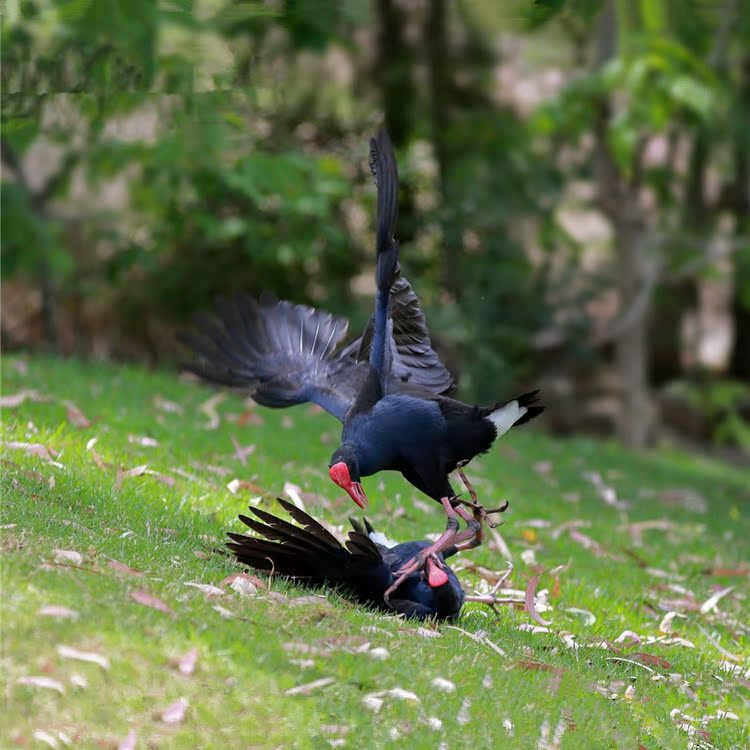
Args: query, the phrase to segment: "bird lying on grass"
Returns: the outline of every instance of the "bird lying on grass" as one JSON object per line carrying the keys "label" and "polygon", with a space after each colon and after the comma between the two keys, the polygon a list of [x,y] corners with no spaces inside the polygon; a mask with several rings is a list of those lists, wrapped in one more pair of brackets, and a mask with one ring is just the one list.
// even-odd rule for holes
{"label": "bird lying on grass", "polygon": [[450,619],[459,615],[464,599],[464,592],[455,574],[443,561],[456,552],[455,546],[446,548],[438,557],[440,566],[431,557],[427,562],[426,576],[420,570],[406,577],[393,592],[387,603],[384,594],[392,586],[404,564],[429,545],[426,541],[413,541],[389,547],[384,535],[375,532],[366,519],[363,525],[351,518],[352,527],[344,546],[316,520],[289,502],[279,499],[279,503],[299,525],[295,525],[258,508],[250,507],[255,519],[240,515],[239,519],[259,535],[255,536],[228,533],[232,541],[226,544],[238,561],[259,570],[278,574],[316,587],[328,585],[361,603],[416,619]]}
{"label": "bird lying on grass", "polygon": [[[407,481],[444,506],[448,518],[445,533],[404,564],[399,575],[406,577],[431,559],[441,566],[440,553],[452,547],[460,527],[458,515],[476,532],[464,544],[473,547],[482,542],[481,522],[488,514],[478,503],[460,468],[488,448],[515,424],[524,424],[542,412],[536,391],[488,406],[470,405],[447,397],[455,383],[433,348],[424,316],[408,281],[399,273],[398,242],[394,237],[398,206],[398,176],[394,152],[387,133],[383,129],[371,143],[370,165],[377,185],[377,287],[375,311],[362,336],[336,352],[349,323],[327,313],[264,295],[257,301],[241,293],[228,300],[217,300],[215,316],[196,316],[196,330],[182,336],[182,341],[197,355],[185,368],[213,383],[250,389],[254,401],[269,407],[284,407],[309,401],[319,405],[343,422],[341,444],[330,459],[329,476],[363,509],[368,502],[360,479],[385,470],[400,471]],[[458,498],[447,478],[457,468],[474,502]]]}

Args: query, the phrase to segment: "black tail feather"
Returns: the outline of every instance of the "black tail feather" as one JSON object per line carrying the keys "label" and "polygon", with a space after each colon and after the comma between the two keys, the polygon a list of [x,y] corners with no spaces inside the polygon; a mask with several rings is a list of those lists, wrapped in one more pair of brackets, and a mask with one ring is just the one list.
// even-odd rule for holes
{"label": "black tail feather", "polygon": [[280,504],[300,526],[295,525],[261,509],[251,507],[250,510],[260,521],[240,514],[239,519],[258,535],[252,536],[230,533],[227,546],[240,562],[264,571],[272,571],[291,578],[302,578],[314,584],[328,583],[335,586],[343,586],[365,600],[372,596],[373,580],[390,580],[390,574],[377,548],[367,535],[356,530],[349,533],[345,547],[317,521],[289,502],[279,499]]}
{"label": "black tail feather", "polygon": [[525,407],[528,411],[515,423],[516,426],[525,424],[541,414],[545,410],[545,406],[539,404],[539,389],[523,394],[515,399],[521,407]]}

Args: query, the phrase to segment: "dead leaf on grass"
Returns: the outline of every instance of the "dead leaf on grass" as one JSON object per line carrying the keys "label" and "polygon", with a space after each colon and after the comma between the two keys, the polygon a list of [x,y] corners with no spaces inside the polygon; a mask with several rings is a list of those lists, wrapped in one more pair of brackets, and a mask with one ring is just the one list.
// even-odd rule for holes
{"label": "dead leaf on grass", "polygon": [[441,692],[450,693],[455,692],[456,688],[455,683],[449,680],[442,677],[437,677],[432,680],[431,685]]}
{"label": "dead leaf on grass", "polygon": [[76,619],[81,615],[77,611],[64,606],[54,605],[44,605],[38,611],[39,616],[46,616],[59,618]]}
{"label": "dead leaf on grass", "polygon": [[183,697],[181,697],[161,712],[161,721],[166,724],[173,725],[180,724],[184,719],[189,703],[187,699]]}
{"label": "dead leaf on grass", "polygon": [[565,670],[564,668],[555,666],[544,662],[528,659],[516,661],[514,667],[526,670],[546,671],[558,675],[564,674]]}
{"label": "dead leaf on grass", "polygon": [[296,686],[285,691],[284,695],[288,696],[301,695],[309,695],[313,692],[328,686],[335,682],[334,678],[322,678],[308,683]]}
{"label": "dead leaf on grass", "polygon": [[255,576],[248,575],[248,574],[241,573],[230,576],[222,581],[222,585],[229,585],[230,588],[242,596],[250,598],[255,597],[260,589],[266,589],[265,583]]}
{"label": "dead leaf on grass", "polygon": [[93,652],[82,651],[75,648],[60,644],[57,647],[57,653],[63,658],[71,659],[96,664],[105,670],[109,670],[110,666],[110,661],[106,656]]}
{"label": "dead leaf on grass", "polygon": [[225,398],[225,394],[220,392],[210,398],[199,407],[201,412],[208,417],[208,423],[202,426],[205,429],[210,430],[214,430],[218,428],[220,424],[220,416],[217,411],[217,407]]}
{"label": "dead leaf on grass", "polygon": [[194,673],[198,657],[198,648],[192,648],[178,660],[177,667],[180,673],[186,676],[190,676]]}
{"label": "dead leaf on grass", "polygon": [[132,444],[139,445],[143,447],[158,447],[159,443],[156,439],[151,437],[145,436],[141,436],[130,434],[128,436],[128,442]]}
{"label": "dead leaf on grass", "polygon": [[50,398],[42,396],[36,389],[25,389],[17,393],[0,397],[0,408],[16,408],[27,400],[37,402],[48,401]]}
{"label": "dead leaf on grass", "polygon": [[44,676],[22,676],[16,681],[18,685],[54,690],[60,693],[64,693],[64,685],[58,680]]}
{"label": "dead leaf on grass", "polygon": [[735,585],[731,585],[716,592],[701,605],[699,612],[702,614],[706,614],[714,610],[721,599],[735,589]]}
{"label": "dead leaf on grass", "polygon": [[119,742],[117,746],[117,750],[135,750],[137,743],[137,735],[136,731],[131,729],[125,737]]}
{"label": "dead leaf on grass", "polygon": [[636,652],[628,654],[628,658],[630,659],[652,667],[657,667],[663,669],[670,669],[672,665],[665,659],[659,656],[654,655],[642,652]]}
{"label": "dead leaf on grass", "polygon": [[142,572],[135,569],[125,564],[111,558],[108,562],[109,567],[115,571],[120,573],[137,577],[140,577],[144,575]]}
{"label": "dead leaf on grass", "polygon": [[165,412],[180,414],[184,413],[184,408],[178,403],[164,399],[161,395],[156,395],[153,399],[153,403],[155,407]]}
{"label": "dead leaf on grass", "polygon": [[386,698],[393,698],[397,700],[419,703],[420,699],[414,692],[398,687],[390,689],[379,691],[368,694],[363,697],[363,704],[375,713],[379,712],[383,706]]}
{"label": "dead leaf on grass", "polygon": [[7,448],[14,450],[24,450],[27,454],[36,456],[44,459],[50,461],[59,454],[55,450],[38,443],[34,443],[14,441],[9,441],[2,444]]}
{"label": "dead leaf on grass", "polygon": [[168,614],[173,617],[177,615],[164,601],[145,591],[130,591],[130,596],[133,600],[142,605]]}
{"label": "dead leaf on grass", "polygon": [[256,446],[253,444],[243,447],[234,436],[231,436],[231,441],[234,448],[234,457],[244,465],[247,465],[247,457],[254,453]]}
{"label": "dead leaf on grass", "polygon": [[300,487],[288,481],[284,485],[284,493],[291,499],[295,506],[304,512],[306,511],[302,496],[302,491]]}
{"label": "dead leaf on grass", "polygon": [[665,614],[660,623],[659,627],[659,631],[663,633],[669,633],[673,632],[673,620],[677,617],[681,618],[685,618],[687,616],[674,611],[670,611]]}
{"label": "dead leaf on grass", "polygon": [[579,544],[585,549],[592,552],[596,556],[601,558],[612,557],[601,544],[587,535],[575,529],[569,529],[569,537]]}
{"label": "dead leaf on grass", "polygon": [[199,590],[208,597],[218,596],[222,596],[225,594],[224,590],[211,584],[207,584],[196,582],[185,582],[183,585],[195,588]]}
{"label": "dead leaf on grass", "polygon": [[250,584],[256,588],[263,589],[267,588],[266,584],[263,580],[256,576],[242,572],[230,575],[221,581],[221,585],[227,585],[231,586],[238,580],[243,580]]}
{"label": "dead leaf on grass", "polygon": [[83,556],[78,552],[73,550],[55,549],[53,551],[53,555],[55,563],[71,563],[75,565],[81,565],[83,561]]}
{"label": "dead leaf on grass", "polygon": [[525,607],[530,617],[542,626],[547,626],[551,624],[551,621],[546,620],[540,616],[535,605],[535,598],[539,580],[543,572],[530,578],[525,591]]}
{"label": "dead leaf on grass", "polygon": [[123,471],[122,466],[118,468],[116,480],[114,486],[114,490],[118,491],[121,487],[124,479],[128,477],[136,477],[145,474],[148,468],[148,464],[142,465]]}
{"label": "dead leaf on grass", "polygon": [[[53,749],[59,748],[58,738],[45,730],[35,729],[33,733],[33,739]],[[70,744],[69,741],[64,744]]]}
{"label": "dead leaf on grass", "polygon": [[66,415],[68,420],[74,427],[81,428],[87,428],[91,426],[91,422],[81,410],[71,400],[66,400],[62,402],[66,409]]}

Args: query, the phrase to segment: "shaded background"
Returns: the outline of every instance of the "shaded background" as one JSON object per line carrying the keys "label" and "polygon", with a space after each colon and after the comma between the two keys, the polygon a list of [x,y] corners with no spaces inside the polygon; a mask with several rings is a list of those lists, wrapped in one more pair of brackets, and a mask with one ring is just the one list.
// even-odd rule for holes
{"label": "shaded background", "polygon": [[349,316],[355,329],[366,321],[372,302],[374,188],[367,169],[368,137],[385,122],[398,151],[402,185],[399,231],[403,267],[423,300],[436,345],[459,378],[461,396],[488,402],[530,385],[543,388],[549,429],[616,434],[633,448],[666,438],[739,458],[750,448],[750,8],[743,0],[623,0],[615,1],[373,0],[247,2],[227,0],[6,0],[2,25],[2,348],[172,365],[180,359],[173,333],[218,294],[241,288],[257,293],[264,289]]}

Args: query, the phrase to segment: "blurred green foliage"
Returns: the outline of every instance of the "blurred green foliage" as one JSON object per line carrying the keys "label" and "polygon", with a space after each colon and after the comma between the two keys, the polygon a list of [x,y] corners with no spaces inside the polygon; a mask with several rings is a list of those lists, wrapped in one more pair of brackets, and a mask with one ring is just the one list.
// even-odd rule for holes
{"label": "blurred green foliage", "polygon": [[[370,304],[355,296],[353,280],[372,263],[373,187],[366,169],[367,140],[384,116],[395,132],[403,185],[400,225],[403,267],[422,297],[436,338],[460,376],[464,394],[485,400],[536,376],[551,355],[535,345],[540,333],[554,331],[555,366],[607,356],[592,339],[588,303],[616,283],[616,275],[582,262],[588,248],[558,220],[572,181],[597,181],[590,134],[601,126],[622,183],[649,192],[653,203],[648,245],[659,269],[657,307],[685,268],[711,270],[701,261],[723,215],[732,214],[737,244],[747,239],[748,220],[741,196],[750,162],[750,11],[744,2],[701,4],[683,0],[508,2],[464,0],[412,8],[389,0],[275,0],[8,0],[3,14],[1,43],[3,179],[2,204],[3,278],[29,280],[41,289],[48,338],[55,336],[54,306],[97,300],[122,329],[148,339],[149,319],[174,328],[218,294],[239,287],[320,305],[362,322]],[[750,311],[750,252],[746,243],[732,259],[740,304]],[[694,170],[702,180],[709,166],[718,172],[719,198],[709,207],[691,183]],[[667,139],[666,158],[647,161],[643,153],[657,135]],[[546,68],[562,81],[541,95],[533,90]],[[518,104],[523,76],[529,76],[530,104]],[[146,347],[157,357],[170,357],[170,348],[153,341]],[[612,14],[609,37],[602,24]]]}

